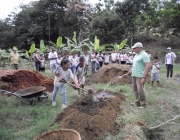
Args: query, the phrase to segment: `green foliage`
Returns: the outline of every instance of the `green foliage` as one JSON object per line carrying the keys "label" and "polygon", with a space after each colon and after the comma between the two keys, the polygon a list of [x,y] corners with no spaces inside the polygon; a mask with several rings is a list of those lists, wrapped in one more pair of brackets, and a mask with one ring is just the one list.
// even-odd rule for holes
{"label": "green foliage", "polygon": [[62,49],[66,49],[64,48],[65,44],[63,44],[62,37],[60,35],[57,39],[56,44],[51,41],[50,40],[50,44],[51,44],[57,48],[55,49],[61,50]]}
{"label": "green foliage", "polygon": [[31,54],[35,52],[36,48],[35,47],[35,43],[32,43],[30,47],[29,53],[31,53]]}
{"label": "green foliage", "polygon": [[92,28],[92,30],[90,34],[90,39],[93,40],[95,36],[99,36],[97,37],[101,40],[101,44],[108,44],[114,42],[120,42],[118,41],[122,38],[125,31],[124,26],[125,28],[124,23],[120,17],[116,14],[112,12],[103,12],[96,15],[94,21]]}

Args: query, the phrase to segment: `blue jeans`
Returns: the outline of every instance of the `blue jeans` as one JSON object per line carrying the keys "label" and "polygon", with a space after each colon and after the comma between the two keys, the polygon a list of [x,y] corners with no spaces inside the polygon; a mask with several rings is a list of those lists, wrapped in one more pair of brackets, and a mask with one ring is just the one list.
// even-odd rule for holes
{"label": "blue jeans", "polygon": [[76,66],[71,66],[71,70],[73,74],[75,74],[76,68]]}
{"label": "blue jeans", "polygon": [[56,63],[52,63],[50,66],[50,69],[53,74],[56,70],[56,66],[57,67]]}
{"label": "blue jeans", "polygon": [[97,67],[97,71],[100,67],[100,65],[98,61],[91,61],[92,73],[96,72],[95,71],[96,65]]}
{"label": "blue jeans", "polygon": [[40,64],[39,62],[35,62],[35,66],[37,72],[38,70],[39,72]]}
{"label": "blue jeans", "polygon": [[[62,98],[62,104],[66,105],[67,104],[66,91],[66,86],[64,85],[65,86],[61,86]],[[52,101],[56,101],[56,96],[59,89],[60,88],[54,85],[54,89],[52,95],[53,93],[52,100]]]}

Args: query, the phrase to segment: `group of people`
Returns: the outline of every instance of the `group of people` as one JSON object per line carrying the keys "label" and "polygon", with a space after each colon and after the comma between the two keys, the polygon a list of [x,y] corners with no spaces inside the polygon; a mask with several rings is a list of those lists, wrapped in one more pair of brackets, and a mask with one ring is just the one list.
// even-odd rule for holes
{"label": "group of people", "polygon": [[[90,55],[86,51],[83,56],[80,52],[76,53],[78,54],[69,52],[65,54],[56,52],[54,47],[51,47],[51,50],[48,55],[48,58],[50,62],[50,69],[52,73],[55,73],[54,86],[53,94],[52,99],[52,106],[56,106],[56,96],[59,88],[61,88],[62,96],[62,108],[65,108],[67,103],[66,94],[66,81],[70,78],[74,81],[74,86],[78,89],[79,97],[80,95],[80,87],[84,88],[85,81],[85,77],[89,64],[89,60],[91,61],[92,73],[93,73],[103,65],[108,65],[110,62],[113,63],[132,65],[131,70],[122,76],[126,76],[131,74],[132,78],[133,90],[135,96],[135,100],[134,104],[140,108],[146,108],[148,104],[147,103],[144,87],[145,81],[151,68],[151,88],[156,80],[159,87],[160,76],[159,72],[161,65],[159,61],[157,56],[152,57],[154,62],[150,63],[151,56],[149,52],[144,52],[142,43],[138,42],[132,46],[132,53],[126,54],[124,50],[120,53],[113,51],[110,55],[107,50],[104,55],[102,52],[96,53],[94,49]],[[165,56],[165,63],[167,70],[166,78],[172,78],[173,74],[173,65],[176,59],[176,56],[174,52],[172,52],[170,47],[168,47],[167,52]],[[13,52],[11,52],[9,59],[9,64],[11,62],[11,67],[16,70],[18,69],[18,65],[21,64],[16,48],[13,48]],[[37,50],[34,55],[34,59],[36,70],[40,72],[40,68],[44,67],[43,71],[45,71],[45,63],[46,63],[43,55],[40,55]]]}

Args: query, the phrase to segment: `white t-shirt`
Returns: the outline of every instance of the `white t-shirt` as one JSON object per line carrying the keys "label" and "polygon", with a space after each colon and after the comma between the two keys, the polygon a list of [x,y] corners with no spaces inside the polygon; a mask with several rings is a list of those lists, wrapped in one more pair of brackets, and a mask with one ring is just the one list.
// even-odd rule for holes
{"label": "white t-shirt", "polygon": [[120,60],[120,53],[116,53],[117,55],[117,60]]}
{"label": "white t-shirt", "polygon": [[171,56],[175,54],[174,52],[174,54],[170,52],[171,53],[166,54],[166,64],[173,64],[173,60],[174,62],[173,58],[175,57]]}
{"label": "white t-shirt", "polygon": [[117,57],[117,54],[115,53],[111,53],[111,57],[112,61],[116,61]]}
{"label": "white t-shirt", "polygon": [[98,52],[97,57],[99,62],[102,62],[103,60],[103,56],[104,58],[103,54],[99,54]]}
{"label": "white t-shirt", "polygon": [[[53,51],[55,52],[49,52],[48,58],[50,59],[51,58],[57,58],[58,57],[57,52]],[[50,66],[52,64],[56,64],[57,60],[58,59],[52,59],[54,60],[50,60]]]}
{"label": "white t-shirt", "polygon": [[[157,63],[156,66],[155,65],[152,65],[152,70],[151,73],[159,73],[159,70],[157,69],[157,67],[160,69],[161,67],[160,63]],[[157,66],[157,67],[156,67]]]}
{"label": "white t-shirt", "polygon": [[85,60],[84,62],[88,64],[89,62],[89,55],[83,55]]}
{"label": "white t-shirt", "polygon": [[122,61],[126,61],[127,57],[127,55],[125,54],[120,54],[120,60]]}
{"label": "white t-shirt", "polygon": [[59,66],[60,65],[63,58],[62,56],[61,58],[57,58],[57,62]]}
{"label": "white t-shirt", "polygon": [[[72,73],[71,69],[67,69],[65,72],[61,66],[60,66],[56,69],[55,73],[57,74],[65,80],[67,81],[69,78],[74,78],[73,74]],[[56,76],[55,75],[54,84],[55,86],[59,87],[65,85],[65,83],[64,82],[60,82],[60,79]]]}
{"label": "white t-shirt", "polygon": [[74,59],[73,56],[70,60],[70,61],[72,65],[73,66],[77,66],[77,58],[75,57]]}
{"label": "white t-shirt", "polygon": [[130,63],[131,64],[133,60],[133,56],[127,56],[126,59],[126,63]]}
{"label": "white t-shirt", "polygon": [[109,63],[110,62],[109,58],[110,60],[110,55],[108,54],[107,56],[105,53],[104,58],[104,63]]}
{"label": "white t-shirt", "polygon": [[[98,59],[94,58],[91,58],[91,61],[96,61]],[[91,53],[91,57],[97,56],[96,55]]]}

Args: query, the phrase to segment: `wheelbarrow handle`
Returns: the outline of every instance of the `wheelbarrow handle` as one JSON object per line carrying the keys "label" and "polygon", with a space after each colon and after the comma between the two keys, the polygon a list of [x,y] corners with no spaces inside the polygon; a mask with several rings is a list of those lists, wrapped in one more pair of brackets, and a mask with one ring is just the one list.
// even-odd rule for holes
{"label": "wheelbarrow handle", "polygon": [[12,92],[5,90],[1,90],[0,88],[1,93],[2,91],[4,95],[12,94]]}

